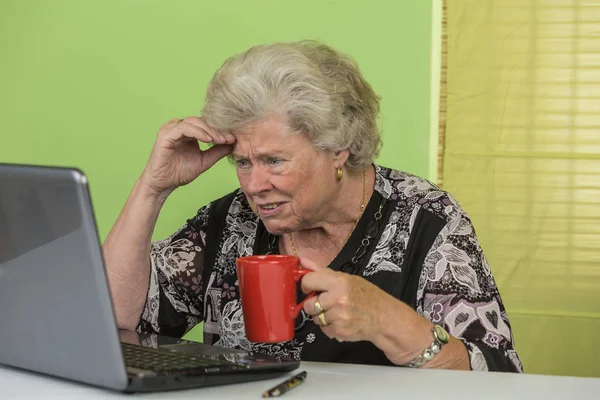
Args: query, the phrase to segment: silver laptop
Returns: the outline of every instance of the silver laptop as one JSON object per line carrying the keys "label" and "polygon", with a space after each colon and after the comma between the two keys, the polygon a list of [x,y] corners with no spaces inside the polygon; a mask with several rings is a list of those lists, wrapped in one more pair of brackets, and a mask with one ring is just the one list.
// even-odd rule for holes
{"label": "silver laptop", "polygon": [[299,367],[299,361],[273,358],[265,355],[210,346],[173,338],[119,331],[116,324],[86,178],[83,172],[72,168],[64,168],[0,164],[0,364],[126,392],[167,390],[243,382],[276,377]]}

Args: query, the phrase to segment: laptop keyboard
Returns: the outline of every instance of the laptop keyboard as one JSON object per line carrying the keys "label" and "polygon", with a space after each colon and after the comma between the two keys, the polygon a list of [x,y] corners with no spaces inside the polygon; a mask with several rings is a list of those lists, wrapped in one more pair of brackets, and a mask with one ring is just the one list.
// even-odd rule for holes
{"label": "laptop keyboard", "polygon": [[145,347],[121,342],[121,345],[125,360],[126,365],[130,367],[162,373],[176,372],[199,373],[207,373],[229,371],[246,370],[249,366],[234,363],[224,360],[196,357],[192,355],[168,350]]}

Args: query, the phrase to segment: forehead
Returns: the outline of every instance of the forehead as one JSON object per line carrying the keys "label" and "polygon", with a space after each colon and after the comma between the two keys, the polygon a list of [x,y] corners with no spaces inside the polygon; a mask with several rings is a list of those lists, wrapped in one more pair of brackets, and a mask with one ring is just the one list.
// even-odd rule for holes
{"label": "forehead", "polygon": [[247,157],[251,154],[260,156],[288,150],[300,135],[290,134],[290,130],[286,124],[280,118],[270,118],[268,119],[259,121],[239,130],[232,132],[236,138],[236,143],[234,144],[233,157]]}

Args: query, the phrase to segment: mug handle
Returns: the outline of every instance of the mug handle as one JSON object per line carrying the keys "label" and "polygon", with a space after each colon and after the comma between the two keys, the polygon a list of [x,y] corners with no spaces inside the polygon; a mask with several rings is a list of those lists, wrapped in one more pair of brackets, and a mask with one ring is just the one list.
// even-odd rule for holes
{"label": "mug handle", "polygon": [[[291,307],[291,315],[294,320],[296,318],[303,307],[305,302],[310,298],[317,296],[317,293],[313,291],[307,295],[305,299],[304,299],[298,304]],[[294,282],[298,282],[306,274],[314,271],[307,269],[294,269],[293,274]]]}

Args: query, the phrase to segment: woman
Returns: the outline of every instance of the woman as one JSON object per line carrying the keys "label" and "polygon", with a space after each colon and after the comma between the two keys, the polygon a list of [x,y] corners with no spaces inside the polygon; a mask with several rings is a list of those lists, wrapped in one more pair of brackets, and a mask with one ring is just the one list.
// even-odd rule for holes
{"label": "woman", "polygon": [[[522,371],[521,364],[514,349],[510,325],[493,278],[469,218],[452,197],[424,179],[374,164],[381,142],[376,123],[380,101],[351,59],[320,43],[306,41],[257,46],[226,61],[209,84],[202,116],[169,121],[161,128],[147,166],[132,191],[103,248],[120,328],[180,336],[199,322],[204,320],[205,342],[305,360],[417,366],[422,367],[485,370]],[[303,267],[315,270],[302,279],[302,290],[321,293],[306,302],[293,341],[278,344],[250,343],[245,337],[234,259],[244,255],[269,253],[299,255]],[[204,207],[171,237],[151,244],[151,235],[164,200],[178,187],[190,183],[226,155],[235,163],[240,189]],[[214,144],[202,152],[197,142]]]}

